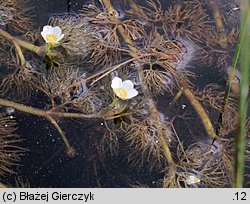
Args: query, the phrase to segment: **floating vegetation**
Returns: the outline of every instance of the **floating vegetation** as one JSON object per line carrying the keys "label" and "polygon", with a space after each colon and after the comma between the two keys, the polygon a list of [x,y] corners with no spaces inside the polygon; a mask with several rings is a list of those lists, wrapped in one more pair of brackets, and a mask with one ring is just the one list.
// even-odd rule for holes
{"label": "floating vegetation", "polygon": [[0,173],[1,179],[8,173],[14,174],[15,172],[12,168],[12,167],[20,164],[20,159],[22,154],[26,151],[24,148],[18,146],[21,141],[20,137],[19,137],[15,134],[16,128],[16,124],[15,119],[11,116],[1,113],[0,114]]}
{"label": "floating vegetation", "polygon": [[87,21],[77,16],[65,16],[61,17],[53,17],[49,19],[49,24],[55,26],[59,26],[60,29],[62,29],[62,33],[64,34],[64,38],[60,44],[66,51],[69,56],[67,59],[68,60],[64,59],[67,63],[67,60],[76,63],[76,60],[82,60],[90,54],[91,54],[91,49],[93,49],[92,44],[93,42],[94,44],[94,36],[95,34],[91,25],[87,23]]}
{"label": "floating vegetation", "polygon": [[29,99],[32,92],[36,91],[42,84],[43,79],[43,75],[35,70],[34,68],[30,66],[31,65],[27,62],[25,66],[19,66],[15,64],[14,65],[14,66],[9,67],[10,71],[10,73],[5,76],[4,77],[1,82],[0,87],[0,94],[4,97],[14,100],[20,101]]}
{"label": "floating vegetation", "polygon": [[[142,167],[145,162],[149,163],[150,169],[152,169],[156,166],[160,169],[162,166],[164,155],[164,149],[163,145],[161,141],[161,136],[157,130],[157,128],[153,121],[153,118],[150,117],[143,120],[138,120],[138,122],[133,122],[128,128],[128,132],[125,139],[129,146],[130,147],[128,157],[129,162],[137,166]],[[173,143],[172,133],[169,127],[167,127],[166,123],[163,118],[160,122],[161,123],[163,136],[166,143],[171,144]]]}
{"label": "floating vegetation", "polygon": [[[11,167],[17,163],[24,149],[16,146],[20,140],[14,133],[15,127],[20,127],[20,138],[28,138],[31,158],[40,161],[20,167],[34,170],[34,174],[17,175],[30,181],[17,179],[15,184],[2,181],[1,185],[30,187],[35,186],[43,187],[56,185],[87,187],[97,186],[102,187],[181,187],[190,188],[213,187],[231,187],[233,183],[233,145],[238,126],[238,100],[240,77],[237,71],[231,83],[232,88],[225,100],[227,80],[239,34],[239,5],[233,0],[228,3],[224,0],[188,0],[163,2],[159,0],[135,1],[124,1],[123,8],[115,8],[109,0],[93,1],[89,4],[82,3],[81,10],[71,13],[47,16],[47,25],[35,25],[31,9],[26,0],[0,1],[0,59],[1,73],[0,80],[0,131],[0,155],[1,153],[0,175],[14,172]],[[41,174],[49,178],[50,166],[58,175],[57,180],[66,180],[59,183],[37,183]],[[246,164],[245,185],[249,185],[249,133],[246,148]],[[43,131],[36,137],[31,137],[24,127],[23,120],[31,131]],[[74,175],[83,175],[68,182],[64,174]],[[12,124],[10,118],[17,113],[18,122]],[[15,111],[7,111],[6,107]],[[67,156],[63,153],[66,148]],[[73,170],[72,165],[78,167]]]}
{"label": "floating vegetation", "polygon": [[17,32],[20,34],[24,34],[29,31],[33,31],[34,25],[34,19],[35,17],[33,9],[34,8],[29,0],[17,0],[9,1],[1,0],[0,3],[0,25],[4,27],[8,27],[9,30],[13,32]]}
{"label": "floating vegetation", "polygon": [[[228,152],[231,149],[225,149],[225,146],[218,143],[214,144],[215,145],[198,143],[193,143],[184,152],[179,148],[177,152],[177,155],[180,162],[180,166],[186,170],[187,174],[194,172],[196,176],[200,179],[200,181],[198,185],[202,187],[230,187],[231,183],[232,169],[232,154]],[[185,182],[186,185],[189,185],[188,182]]]}

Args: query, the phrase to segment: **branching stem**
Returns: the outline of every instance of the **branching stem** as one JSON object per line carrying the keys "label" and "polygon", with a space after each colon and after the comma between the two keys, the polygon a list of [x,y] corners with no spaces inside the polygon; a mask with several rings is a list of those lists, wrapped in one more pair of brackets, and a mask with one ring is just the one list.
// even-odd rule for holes
{"label": "branching stem", "polygon": [[[147,86],[144,83],[141,70],[139,68],[138,70],[138,74],[140,78],[140,80],[142,84],[142,88],[145,96],[148,100],[151,113],[152,117],[154,118],[153,121],[155,121],[155,124],[160,136],[161,143],[164,150],[164,155],[166,159],[169,166],[175,165],[174,164],[174,163],[169,146],[168,145],[164,136],[163,131],[161,125],[159,113],[150,93]],[[124,41],[130,49],[131,50],[130,55],[130,56],[134,58],[138,57],[138,53],[136,48],[133,46],[133,42],[129,36],[126,33],[123,26],[121,21],[118,19],[116,14],[118,13],[113,7],[110,2],[110,0],[102,0],[103,4],[108,12],[108,14],[112,17],[114,22],[116,23],[118,30]]]}

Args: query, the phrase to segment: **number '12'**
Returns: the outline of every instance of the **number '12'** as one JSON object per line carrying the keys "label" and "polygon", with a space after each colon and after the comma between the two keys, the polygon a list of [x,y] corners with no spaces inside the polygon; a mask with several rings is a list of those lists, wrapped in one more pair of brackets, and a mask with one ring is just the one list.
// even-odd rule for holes
{"label": "number '12'", "polygon": [[236,200],[246,200],[246,192],[240,192],[242,193],[237,192],[235,193],[236,197]]}

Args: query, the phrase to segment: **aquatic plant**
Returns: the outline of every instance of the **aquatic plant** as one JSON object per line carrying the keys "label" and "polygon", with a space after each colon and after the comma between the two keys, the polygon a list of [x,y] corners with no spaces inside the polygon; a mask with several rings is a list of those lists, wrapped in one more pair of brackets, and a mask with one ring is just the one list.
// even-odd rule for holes
{"label": "aquatic plant", "polygon": [[[0,105],[11,107],[23,112],[46,118],[58,132],[67,149],[68,156],[74,156],[75,149],[64,133],[64,122],[61,118],[77,118],[77,129],[86,131],[78,139],[80,143],[79,156],[83,151],[88,168],[98,186],[102,187],[102,180],[98,178],[98,172],[103,170],[110,179],[115,173],[107,165],[117,157],[127,158],[127,164],[141,172],[146,166],[150,173],[155,173],[160,179],[161,187],[229,187],[232,183],[232,136],[237,126],[237,93],[229,93],[219,130],[216,126],[223,102],[224,88],[213,84],[205,84],[202,88],[197,88],[201,74],[200,65],[207,71],[221,69],[225,73],[223,62],[228,62],[232,53],[227,52],[227,48],[234,48],[238,33],[234,23],[229,30],[224,28],[224,24],[229,23],[224,19],[226,9],[217,17],[222,4],[214,4],[209,1],[184,1],[171,3],[167,8],[163,8],[159,0],[148,0],[142,6],[131,0],[127,2],[124,11],[115,8],[109,0],[103,0],[99,3],[84,5],[79,14],[58,16],[49,19],[47,28],[56,28],[58,33],[49,33],[53,42],[47,40],[45,31],[35,44],[35,39],[29,38],[29,42],[13,36],[4,27],[0,29],[1,54],[5,60],[0,60],[3,65],[4,74],[0,89],[1,96],[10,100],[0,99]],[[32,106],[25,105],[28,95]],[[132,81],[123,81],[118,76]],[[40,102],[35,96],[43,97]],[[204,7],[209,6],[209,13]],[[176,140],[179,144],[176,150],[176,144]],[[12,50],[6,53],[7,48]],[[213,53],[218,53],[214,58]]]}
{"label": "aquatic plant", "polygon": [[[200,90],[195,91],[195,94],[200,102],[206,107],[209,109],[213,109],[219,112],[220,112],[222,106],[225,93],[220,90],[223,88],[216,84],[208,84],[202,91]],[[238,121],[237,114],[237,98],[236,94],[232,93],[230,93],[228,99],[225,110],[222,117],[222,122],[220,125],[218,134],[223,137],[226,137],[230,132],[234,131],[237,127],[237,119]]]}
{"label": "aquatic plant", "polygon": [[115,77],[112,81],[111,86],[114,92],[120,99],[125,100],[130,99],[138,95],[138,91],[134,89],[134,85],[132,81],[130,80],[128,80],[122,81],[122,79],[118,77]]}
{"label": "aquatic plant", "polygon": [[[119,62],[121,59],[121,54],[125,54],[125,55],[129,53],[129,49],[127,48],[131,45],[122,44],[120,40],[122,39],[119,36],[119,30],[122,28],[117,23],[112,20],[120,15],[115,10],[109,13],[104,9],[106,8],[100,9],[92,5],[88,5],[83,7],[81,17],[87,22],[94,27],[94,33],[95,31],[94,39],[92,44],[93,50],[91,57],[94,64],[109,65],[115,62]],[[131,39],[138,40],[142,38],[143,33],[145,33],[143,25],[142,26],[132,19],[128,19],[123,21],[122,20],[122,25],[124,34],[128,35]],[[114,14],[111,13],[114,12]]]}
{"label": "aquatic plant", "polygon": [[199,177],[196,176],[191,174],[187,179],[187,184],[189,185],[193,185],[199,183],[200,183],[200,181]]}
{"label": "aquatic plant", "polygon": [[22,140],[15,133],[16,127],[16,123],[14,118],[13,117],[3,113],[0,113],[0,175],[2,178],[5,174],[10,173],[15,173],[15,169],[11,169],[15,166],[19,164],[22,155],[27,150],[24,148],[20,147],[20,143]]}
{"label": "aquatic plant", "polygon": [[43,77],[44,76],[40,73],[33,67],[28,63],[25,64],[25,66],[21,66],[14,63],[13,66],[9,65],[10,73],[9,73],[5,76],[3,78],[0,85],[0,94],[5,97],[15,101],[20,101],[27,100],[31,97],[32,92],[38,89],[38,87],[42,86]]}
{"label": "aquatic plant", "polygon": [[24,34],[28,31],[34,30],[34,24],[35,26],[34,20],[35,16],[34,14],[33,7],[30,1],[20,0],[15,0],[9,1],[1,0],[0,3],[1,10],[0,19],[0,25],[4,27],[8,27],[8,29],[12,32],[16,32],[20,34]]}
{"label": "aquatic plant", "polygon": [[[143,163],[144,158],[143,157],[143,151],[136,155],[136,150],[132,154],[130,146],[133,144],[129,142],[125,145],[129,146],[123,150],[123,148],[119,148],[121,143],[122,144],[130,137],[127,132],[130,132],[133,125],[139,125],[140,121],[144,121],[145,117],[149,117],[149,113],[147,101],[142,97],[139,94],[135,99],[131,99],[123,112],[113,121],[104,121],[103,125],[105,126],[106,130],[101,142],[103,150],[110,153],[112,157],[118,155],[118,153],[124,152],[125,155],[133,160],[132,156],[136,157],[135,160],[139,158],[139,160]],[[124,101],[120,101],[116,105],[117,108],[124,107],[124,103],[119,103]],[[120,71],[120,76],[128,77],[121,71]],[[137,138],[138,143],[141,141]]]}
{"label": "aquatic plant", "polygon": [[7,62],[11,60],[8,60],[12,58],[12,56],[14,56],[13,52],[13,48],[11,46],[10,42],[5,40],[4,38],[0,37],[0,62],[1,66],[6,65]]}
{"label": "aquatic plant", "polygon": [[66,112],[75,111],[79,111],[83,113],[94,113],[99,112],[101,108],[103,103],[101,93],[96,91],[94,88],[90,90],[87,87],[84,81],[85,73],[81,74],[79,70],[73,67],[69,68],[64,68],[59,71],[57,70],[52,71],[42,85],[38,89],[44,93],[49,99],[50,103],[46,105],[48,109],[53,109],[59,111]]}
{"label": "aquatic plant", "polygon": [[153,118],[148,118],[142,119],[132,123],[128,128],[128,132],[126,134],[125,139],[129,146],[128,155],[128,160],[130,164],[135,166],[142,167],[146,163],[151,170],[155,168],[161,169],[164,165],[164,149],[163,145],[161,141],[163,139],[160,137],[164,137],[165,142],[169,144],[173,142],[173,136],[170,128],[168,127],[163,119],[160,121],[162,129],[163,136],[161,136],[156,127],[153,121]]}
{"label": "aquatic plant", "polygon": [[61,28],[57,26],[55,27],[53,27],[48,25],[43,27],[43,32],[42,30],[41,34],[44,39],[46,43],[52,46],[59,43],[59,42],[64,36],[64,35],[61,30]]}
{"label": "aquatic plant", "polygon": [[[250,42],[249,38],[249,34],[250,26],[249,28],[250,16],[249,12],[250,6],[250,1],[247,1],[242,4],[244,8],[242,12],[241,19],[240,35],[236,50],[235,56],[240,53],[240,57],[241,65],[240,63],[241,73],[241,80],[239,98],[239,122],[238,126],[239,130],[238,134],[236,134],[235,139],[235,152],[234,163],[235,161],[234,170],[234,187],[242,187],[244,178],[245,159],[246,137],[246,129],[245,124],[247,116],[248,103],[249,83],[249,68],[250,62],[248,57],[250,52],[249,47]],[[234,57],[234,65],[237,61],[237,57]]]}
{"label": "aquatic plant", "polygon": [[64,33],[64,38],[62,42],[60,44],[66,51],[69,56],[69,57],[63,61],[75,62],[74,63],[79,60],[81,61],[90,54],[92,53],[92,49],[93,49],[92,43],[94,43],[94,38],[95,32],[94,28],[83,19],[78,16],[63,16],[59,17],[51,17],[49,20],[49,25],[54,26],[59,26],[62,30],[63,35]]}
{"label": "aquatic plant", "polygon": [[[227,150],[224,149],[226,143],[222,144],[218,143],[214,146],[209,144],[199,143],[196,143],[189,145],[187,149],[183,152],[179,145],[177,152],[177,156],[179,161],[179,165],[189,173],[195,172],[195,176],[197,174],[200,180],[199,185],[205,187],[230,187],[232,180],[232,153],[229,155]],[[184,184],[188,185],[188,180],[186,180]]]}
{"label": "aquatic plant", "polygon": [[186,54],[186,48],[181,42],[177,42],[169,40],[163,35],[158,32],[157,28],[153,27],[149,35],[146,35],[143,42],[137,45],[139,52],[146,53],[150,55],[135,63],[135,69],[140,69],[142,79],[149,89],[151,94],[164,94],[164,91],[167,91],[168,93],[172,93],[174,88],[179,88],[183,86],[189,86],[189,82],[188,77],[195,75],[192,72],[184,68],[181,63],[183,62]]}
{"label": "aquatic plant", "polygon": [[210,26],[208,22],[208,17],[202,8],[199,8],[195,9],[191,6],[188,6],[188,4],[178,4],[176,5],[170,6],[168,10],[165,12],[164,21],[164,26],[165,32],[177,39],[182,38],[186,39],[184,38],[190,39],[196,42],[202,42],[202,40],[207,34],[208,30]]}
{"label": "aquatic plant", "polygon": [[20,177],[16,177],[18,178],[15,178],[15,186],[12,187],[16,188],[30,188],[31,187],[29,181],[26,179]]}
{"label": "aquatic plant", "polygon": [[[250,168],[250,122],[249,117],[246,122],[246,135],[245,146],[246,144],[245,149],[245,172],[248,172]],[[244,181],[243,186],[245,187],[249,187],[250,183],[249,181],[250,177],[250,175],[247,173],[245,173],[244,177]]]}

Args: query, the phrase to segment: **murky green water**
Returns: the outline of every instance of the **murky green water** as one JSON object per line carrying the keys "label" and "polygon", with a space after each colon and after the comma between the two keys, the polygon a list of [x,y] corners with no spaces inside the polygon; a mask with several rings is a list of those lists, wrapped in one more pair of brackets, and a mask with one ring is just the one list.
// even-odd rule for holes
{"label": "murky green water", "polygon": [[[10,3],[0,0],[0,63],[1,67],[0,83],[0,153],[1,161],[0,168],[1,184],[15,186],[17,181],[33,187],[230,187],[232,183],[233,159],[233,144],[237,120],[237,99],[240,77],[237,70],[233,81],[232,88],[221,122],[219,120],[227,79],[239,33],[239,2],[222,0],[146,1],[120,1],[96,1],[40,1],[15,0]],[[139,94],[128,100],[120,99],[114,106],[110,106],[119,94],[127,94],[112,89],[111,84],[114,77],[119,77],[123,80],[131,80]],[[59,26],[64,36],[59,42],[52,45],[49,52],[45,52],[45,42],[41,35],[44,25]],[[247,142],[245,186],[249,186],[248,170],[249,166],[249,144]],[[16,12],[12,12],[9,8],[17,8]],[[14,41],[9,35],[17,37]]]}

